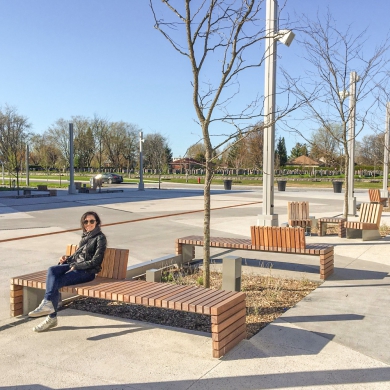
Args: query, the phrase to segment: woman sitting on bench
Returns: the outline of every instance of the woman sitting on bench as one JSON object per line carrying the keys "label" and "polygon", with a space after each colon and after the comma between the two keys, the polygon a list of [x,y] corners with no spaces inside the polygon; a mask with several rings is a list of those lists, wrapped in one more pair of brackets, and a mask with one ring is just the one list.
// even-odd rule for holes
{"label": "woman sitting on bench", "polygon": [[73,255],[61,257],[58,265],[50,267],[47,274],[45,295],[40,305],[33,311],[29,313],[29,317],[38,317],[48,315],[46,319],[41,323],[32,329],[36,332],[41,332],[57,326],[57,310],[60,294],[59,290],[63,287],[92,281],[100,270],[107,244],[106,238],[100,229],[101,221],[97,213],[89,211],[82,215],[81,220],[81,225],[83,232],[82,237],[77,250]]}

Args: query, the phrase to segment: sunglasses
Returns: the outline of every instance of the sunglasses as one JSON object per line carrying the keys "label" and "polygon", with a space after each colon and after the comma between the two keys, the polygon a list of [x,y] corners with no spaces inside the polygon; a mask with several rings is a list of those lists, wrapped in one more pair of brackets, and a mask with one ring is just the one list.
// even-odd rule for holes
{"label": "sunglasses", "polygon": [[94,219],[90,220],[84,220],[83,223],[84,225],[88,225],[89,222],[91,225],[96,223],[96,220],[92,220]]}

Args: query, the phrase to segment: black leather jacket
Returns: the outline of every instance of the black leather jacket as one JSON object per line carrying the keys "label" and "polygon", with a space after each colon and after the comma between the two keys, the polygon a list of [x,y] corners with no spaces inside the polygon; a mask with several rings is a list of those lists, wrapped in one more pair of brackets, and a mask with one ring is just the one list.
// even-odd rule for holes
{"label": "black leather jacket", "polygon": [[84,270],[89,273],[94,273],[96,274],[101,271],[101,266],[106,248],[107,242],[105,235],[100,230],[93,234],[88,239],[86,245],[85,260],[80,262],[76,262],[77,252],[67,258],[66,263],[71,264],[75,270]]}

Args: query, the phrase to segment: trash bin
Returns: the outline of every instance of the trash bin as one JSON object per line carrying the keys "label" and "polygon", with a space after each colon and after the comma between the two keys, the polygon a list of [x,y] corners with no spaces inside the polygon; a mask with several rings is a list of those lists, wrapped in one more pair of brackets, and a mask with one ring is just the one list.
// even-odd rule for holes
{"label": "trash bin", "polygon": [[232,184],[232,180],[228,179],[230,180],[224,180],[224,189],[227,190],[231,190]]}
{"label": "trash bin", "polygon": [[334,193],[341,193],[342,191],[342,187],[343,181],[333,181],[332,184],[333,182],[333,187]]}
{"label": "trash bin", "polygon": [[279,180],[278,182],[277,180],[278,191],[285,191],[286,187],[287,180]]}

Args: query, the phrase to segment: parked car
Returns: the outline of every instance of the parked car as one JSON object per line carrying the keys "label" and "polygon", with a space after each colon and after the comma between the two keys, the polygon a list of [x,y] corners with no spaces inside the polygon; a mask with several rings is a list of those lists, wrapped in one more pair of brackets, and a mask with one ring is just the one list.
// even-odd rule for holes
{"label": "parked car", "polygon": [[112,184],[114,183],[119,184],[123,182],[123,177],[120,175],[113,173],[103,173],[95,176],[96,179],[101,179],[103,184],[104,183]]}

